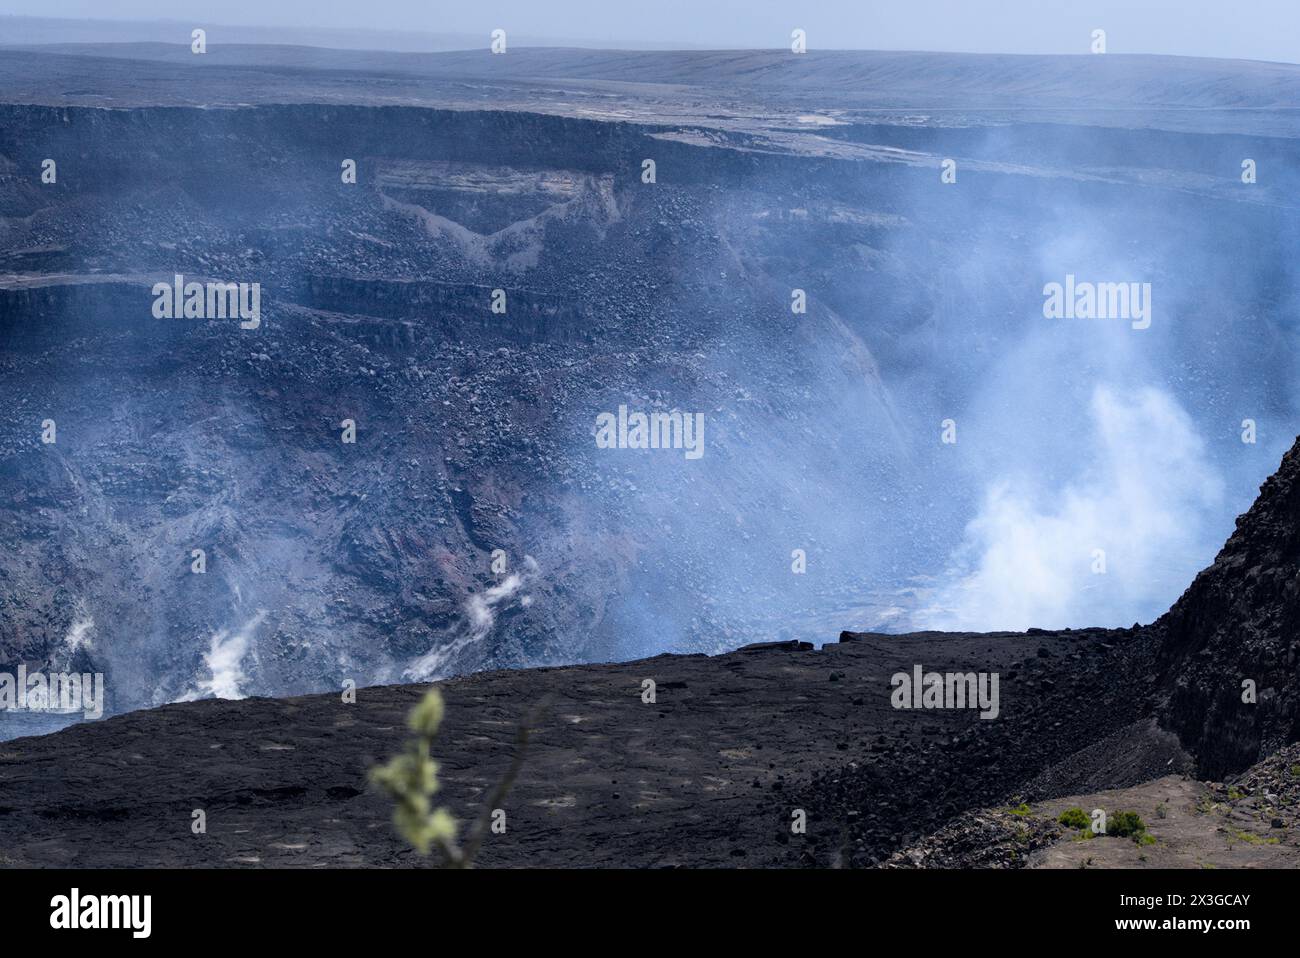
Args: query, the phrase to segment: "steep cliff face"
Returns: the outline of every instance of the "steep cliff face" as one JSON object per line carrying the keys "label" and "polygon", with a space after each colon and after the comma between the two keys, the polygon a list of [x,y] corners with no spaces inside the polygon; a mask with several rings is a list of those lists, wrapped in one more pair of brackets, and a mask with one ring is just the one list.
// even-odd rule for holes
{"label": "steep cliff face", "polygon": [[1253,507],[1237,520],[1236,529],[1210,567],[1201,572],[1171,610],[1155,624],[1164,634],[1159,654],[1168,694],[1161,719],[1198,758],[1201,773],[1213,777],[1241,770],[1300,734],[1300,439],[1284,457],[1278,471],[1265,482]]}

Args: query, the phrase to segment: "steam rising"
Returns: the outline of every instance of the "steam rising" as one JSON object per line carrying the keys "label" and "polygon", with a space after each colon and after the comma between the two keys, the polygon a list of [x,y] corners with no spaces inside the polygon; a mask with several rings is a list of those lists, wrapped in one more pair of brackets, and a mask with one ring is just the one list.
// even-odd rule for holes
{"label": "steam rising", "polygon": [[[413,662],[404,673],[406,680],[425,681],[443,676],[447,671],[447,667],[465,649],[483,641],[491,633],[496,621],[496,608],[508,602],[538,575],[538,563],[530,556],[524,556],[524,571],[510,574],[502,581],[480,593],[470,595],[465,603],[466,629],[451,641],[430,651]],[[529,597],[524,595],[519,598],[520,605],[529,605]]]}
{"label": "steam rising", "polygon": [[93,617],[87,615],[75,619],[65,636],[64,643],[65,650],[69,655],[74,654],[84,648],[90,648],[91,644],[89,636],[95,625]]}
{"label": "steam rising", "polygon": [[247,680],[243,665],[255,632],[267,616],[265,610],[259,610],[255,616],[234,632],[222,630],[213,635],[208,653],[203,656],[205,664],[210,673],[210,678],[199,680],[196,689],[181,696],[177,701],[191,701],[203,698],[240,699],[247,696],[241,689]]}
{"label": "steam rising", "polygon": [[1092,431],[1077,475],[1056,491],[1029,475],[1000,476],[988,485],[978,515],[969,523],[954,572],[960,577],[940,590],[932,605],[917,616],[923,627],[950,630],[1021,630],[1031,627],[1058,628],[1086,623],[1116,626],[1131,623],[1135,609],[1166,607],[1204,561],[1205,528],[1202,516],[1222,498],[1223,482],[1206,458],[1205,448],[1188,416],[1166,392],[1151,388],[1123,392],[1098,386],[1090,403]]}

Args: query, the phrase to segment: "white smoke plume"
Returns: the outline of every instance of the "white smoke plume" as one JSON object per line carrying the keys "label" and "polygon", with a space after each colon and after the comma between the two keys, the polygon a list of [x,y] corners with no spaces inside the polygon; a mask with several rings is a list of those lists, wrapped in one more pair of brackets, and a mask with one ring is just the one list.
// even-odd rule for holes
{"label": "white smoke plume", "polygon": [[[1054,496],[1041,494],[1030,477],[1000,477],[988,486],[979,515],[967,526],[964,543],[953,559],[958,579],[938,592],[929,607],[915,617],[920,628],[979,631],[1131,624],[1144,609],[1167,607],[1213,553],[1213,538],[1200,519],[1223,496],[1223,482],[1209,463],[1190,418],[1167,393],[1149,387],[1123,395],[1107,387],[1097,387],[1091,399],[1091,448],[1079,450],[1080,473]],[[1098,572],[1100,549],[1105,571]]]}
{"label": "white smoke plume", "polygon": [[73,622],[65,636],[64,647],[67,653],[71,655],[82,649],[91,647],[89,636],[95,625],[93,617],[85,614],[78,616]]}
{"label": "white smoke plume", "polygon": [[[535,560],[526,554],[523,561],[523,570],[509,575],[499,583],[490,587],[483,592],[470,595],[465,604],[465,611],[468,622],[468,629],[448,643],[431,650],[413,662],[404,673],[405,678],[412,681],[425,681],[442,677],[446,666],[465,649],[480,642],[490,634],[496,619],[495,608],[508,601],[537,576],[539,568]],[[527,604],[530,598],[524,594],[520,599],[521,604]]]}
{"label": "white smoke plume", "polygon": [[243,669],[243,661],[248,652],[254,634],[266,617],[266,610],[258,610],[257,614],[236,631],[222,630],[212,636],[209,652],[204,655],[204,662],[210,673],[210,678],[198,680],[194,689],[179,697],[176,701],[192,701],[204,698],[239,699],[246,697],[241,687],[247,679]]}

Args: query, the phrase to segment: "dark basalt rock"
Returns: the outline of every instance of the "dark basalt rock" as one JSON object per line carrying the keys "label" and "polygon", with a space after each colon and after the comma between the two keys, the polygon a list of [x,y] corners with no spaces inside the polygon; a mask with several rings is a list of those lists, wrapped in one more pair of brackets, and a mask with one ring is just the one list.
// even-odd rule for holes
{"label": "dark basalt rock", "polygon": [[[1274,475],[1264,482],[1252,508],[1237,520],[1236,529],[1210,567],[1201,572],[1169,612],[1154,624],[1161,637],[1158,662],[1167,699],[1158,710],[1162,723],[1177,733],[1197,759],[1201,774],[1215,778],[1244,769],[1281,746],[1300,737],[1300,444],[1297,440]],[[1257,699],[1254,704],[1243,701],[1245,680],[1253,681]]]}

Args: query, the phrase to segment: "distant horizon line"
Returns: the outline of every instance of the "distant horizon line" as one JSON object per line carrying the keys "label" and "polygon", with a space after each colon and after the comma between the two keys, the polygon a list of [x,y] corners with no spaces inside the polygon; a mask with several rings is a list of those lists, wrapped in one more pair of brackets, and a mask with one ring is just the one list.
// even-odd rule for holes
{"label": "distant horizon line", "polygon": [[[5,21],[26,21],[33,24],[64,25],[105,25],[118,30],[175,24],[180,27],[268,33],[401,38],[403,46],[330,45],[326,43],[244,39],[226,42],[228,46],[274,46],[354,52],[401,54],[438,54],[474,52],[488,47],[489,35],[485,32],[483,42],[463,47],[446,45],[470,41],[478,35],[460,31],[441,33],[429,30],[406,30],[372,27],[303,26],[199,22],[168,18],[146,19],[128,18],[39,16],[0,13],[0,25]],[[788,48],[781,44],[768,47],[745,45],[702,45],[673,40],[633,41],[609,41],[577,37],[536,37],[525,33],[510,39],[512,47],[536,50],[587,50],[596,52],[675,53],[744,53],[783,52]],[[1119,58],[1154,58],[1200,60],[1300,66],[1300,61],[1212,56],[1197,54],[1137,52],[1036,52],[980,51],[960,49],[927,49],[912,47],[821,47],[813,45],[803,55],[818,53],[870,53],[990,57],[1057,58],[1103,56]],[[187,46],[188,41],[148,38],[11,40],[0,35],[0,48],[83,45],[149,44]],[[427,49],[411,45],[424,37],[444,45]]]}

